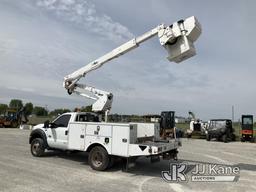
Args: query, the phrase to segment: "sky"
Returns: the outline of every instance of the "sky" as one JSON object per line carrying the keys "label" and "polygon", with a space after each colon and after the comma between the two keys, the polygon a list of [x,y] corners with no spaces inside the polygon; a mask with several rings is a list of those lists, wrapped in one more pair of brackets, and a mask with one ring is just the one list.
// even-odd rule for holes
{"label": "sky", "polygon": [[235,119],[240,118],[241,114],[251,114],[256,115],[256,90],[253,84],[256,80],[255,72],[256,68],[254,54],[255,39],[254,35],[256,15],[255,9],[256,1],[250,0],[245,1],[239,0],[212,1],[198,0],[191,1],[179,0],[131,0],[127,1],[113,0],[104,1],[100,0],[0,0],[0,103],[8,103],[13,98],[21,99],[25,102],[31,102],[35,105],[46,107],[50,110],[57,108],[72,108],[89,105],[94,101],[73,95],[68,95],[62,86],[63,78],[67,75],[129,40],[146,32],[162,23],[169,25],[176,21],[193,15],[197,17],[202,27],[202,34],[195,43],[197,55],[179,64],[171,63],[166,59],[167,53],[159,43],[158,38],[154,38],[144,43],[138,48],[108,63],[87,75],[81,82],[115,94],[111,113],[130,114],[157,114],[165,110],[174,110],[178,116],[188,116],[188,110],[193,111],[197,117],[206,120],[213,118],[232,118],[232,105],[235,110]]}

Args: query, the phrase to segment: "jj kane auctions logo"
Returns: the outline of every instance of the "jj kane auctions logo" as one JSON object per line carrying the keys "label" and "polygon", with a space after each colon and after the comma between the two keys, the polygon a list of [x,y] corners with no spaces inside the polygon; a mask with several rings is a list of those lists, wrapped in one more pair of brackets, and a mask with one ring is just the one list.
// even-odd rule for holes
{"label": "jj kane auctions logo", "polygon": [[[166,171],[162,171],[162,178],[167,182],[184,182],[189,181],[189,179],[193,182],[233,182],[238,180],[240,171],[239,167],[228,166],[213,164],[182,164],[170,164],[170,170]],[[187,174],[190,173],[192,174]]]}

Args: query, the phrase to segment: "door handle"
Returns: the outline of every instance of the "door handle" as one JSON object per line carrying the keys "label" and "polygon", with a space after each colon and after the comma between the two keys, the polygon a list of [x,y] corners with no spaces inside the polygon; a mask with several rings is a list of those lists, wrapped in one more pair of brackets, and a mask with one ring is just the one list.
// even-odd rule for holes
{"label": "door handle", "polygon": [[68,130],[66,130],[65,133],[65,135],[68,135]]}

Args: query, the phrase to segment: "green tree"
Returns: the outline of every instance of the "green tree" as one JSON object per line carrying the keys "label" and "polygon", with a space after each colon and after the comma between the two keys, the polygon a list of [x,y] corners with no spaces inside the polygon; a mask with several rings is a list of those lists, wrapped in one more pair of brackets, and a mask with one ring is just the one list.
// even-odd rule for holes
{"label": "green tree", "polygon": [[90,105],[86,106],[84,108],[84,106],[81,108],[81,112],[92,112],[92,105]]}
{"label": "green tree", "polygon": [[23,107],[23,105],[22,100],[16,99],[12,99],[9,104],[10,109],[11,108],[14,108],[19,109]]}
{"label": "green tree", "polygon": [[26,115],[31,115],[33,111],[33,104],[30,102],[25,104],[25,109],[26,111],[25,110]]}
{"label": "green tree", "polygon": [[56,109],[50,112],[50,116],[56,116],[60,114],[66,113],[67,112],[71,112],[70,109]]}
{"label": "green tree", "polygon": [[48,114],[48,112],[44,107],[36,106],[33,108],[33,114],[35,114],[37,116],[47,116]]}
{"label": "green tree", "polygon": [[6,104],[0,104],[0,114],[4,114],[5,112],[8,107],[8,105]]}

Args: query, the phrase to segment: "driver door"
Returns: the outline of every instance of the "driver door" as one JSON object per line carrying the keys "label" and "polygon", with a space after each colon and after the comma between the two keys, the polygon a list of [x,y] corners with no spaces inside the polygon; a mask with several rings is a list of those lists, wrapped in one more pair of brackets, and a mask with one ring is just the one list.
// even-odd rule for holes
{"label": "driver door", "polygon": [[63,150],[67,149],[68,145],[68,124],[71,117],[71,115],[69,114],[64,114],[66,115],[61,115],[61,116],[54,120],[51,127],[47,129],[47,137],[48,145],[52,148],[63,149]]}

